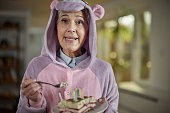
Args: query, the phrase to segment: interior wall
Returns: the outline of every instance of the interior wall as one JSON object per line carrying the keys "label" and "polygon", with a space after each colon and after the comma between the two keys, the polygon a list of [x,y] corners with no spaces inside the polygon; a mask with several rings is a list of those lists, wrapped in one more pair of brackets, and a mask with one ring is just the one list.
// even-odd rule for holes
{"label": "interior wall", "polygon": [[0,10],[9,11],[26,11],[30,12],[30,27],[45,27],[47,23],[49,17],[50,11],[50,4],[52,0],[0,0]]}
{"label": "interior wall", "polygon": [[154,88],[168,92],[170,84],[170,75],[169,77],[170,71],[170,54],[169,50],[170,46],[169,41],[170,43],[170,33],[168,27],[169,29],[169,20],[170,8],[168,2],[168,0],[151,0],[152,4],[152,16],[151,35],[151,41],[150,39],[151,47],[151,58],[152,66],[150,76],[150,86]]}

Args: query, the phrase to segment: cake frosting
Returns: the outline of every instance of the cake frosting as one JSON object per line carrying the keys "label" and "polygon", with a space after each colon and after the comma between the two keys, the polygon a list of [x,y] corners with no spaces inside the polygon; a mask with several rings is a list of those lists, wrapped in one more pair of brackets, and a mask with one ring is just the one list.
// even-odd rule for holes
{"label": "cake frosting", "polygon": [[60,112],[61,113],[84,113],[92,109],[96,106],[96,104],[97,100],[93,97],[91,96],[89,97],[84,97],[84,99],[80,98],[77,98],[77,101],[75,101],[72,99],[64,100],[58,103],[58,108]]}

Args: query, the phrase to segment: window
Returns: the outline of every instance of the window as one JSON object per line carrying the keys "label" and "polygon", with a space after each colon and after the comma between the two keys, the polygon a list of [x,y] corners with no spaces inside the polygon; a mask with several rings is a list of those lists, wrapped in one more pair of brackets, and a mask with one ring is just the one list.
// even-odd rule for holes
{"label": "window", "polygon": [[151,67],[151,62],[149,56],[150,56],[149,53],[149,38],[150,34],[151,18],[151,13],[148,11],[147,11],[143,13],[142,16],[142,43],[141,41],[142,45],[141,43],[142,48],[141,59],[141,68],[140,77],[143,79],[149,79],[149,70]]}
{"label": "window", "polygon": [[111,63],[113,67],[115,75],[116,78],[118,83],[120,82],[131,81],[139,82],[144,79],[149,79],[149,70],[151,66],[151,64],[149,54],[149,38],[150,34],[151,16],[151,12],[147,11],[140,14],[132,14],[126,15],[119,17],[116,19],[109,20],[104,22],[102,26],[98,29],[98,57]]}

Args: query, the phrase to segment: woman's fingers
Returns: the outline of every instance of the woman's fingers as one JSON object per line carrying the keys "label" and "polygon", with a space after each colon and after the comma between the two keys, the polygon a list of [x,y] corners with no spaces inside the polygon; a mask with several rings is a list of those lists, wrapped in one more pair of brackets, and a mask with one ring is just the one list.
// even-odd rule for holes
{"label": "woman's fingers", "polygon": [[29,99],[35,102],[37,102],[41,101],[42,97],[42,93],[37,92],[33,95],[29,96]]}
{"label": "woman's fingers", "polygon": [[103,103],[106,102],[106,98],[102,97],[99,99],[98,100],[99,103]]}
{"label": "woman's fingers", "polygon": [[42,92],[41,94],[42,90],[42,86],[34,81],[36,80],[34,79],[32,79],[28,77],[26,78],[25,78],[22,84],[22,88],[21,86],[22,90],[22,94],[29,99],[33,101],[39,101],[42,97]]}
{"label": "woman's fingers", "polygon": [[23,82],[22,85],[21,89],[22,87],[22,89],[25,88],[32,83],[36,81],[35,79],[32,79],[28,77],[26,77]]}
{"label": "woman's fingers", "polygon": [[23,94],[23,95],[28,96],[29,95],[33,95],[37,92],[40,92],[42,88],[39,84],[35,83],[31,83],[30,85],[25,88],[24,87]]}

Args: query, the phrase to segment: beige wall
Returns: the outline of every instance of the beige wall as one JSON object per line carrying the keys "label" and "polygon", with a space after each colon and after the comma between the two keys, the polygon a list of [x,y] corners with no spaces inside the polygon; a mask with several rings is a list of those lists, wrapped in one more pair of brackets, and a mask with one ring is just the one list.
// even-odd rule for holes
{"label": "beige wall", "polygon": [[30,23],[31,25],[29,26],[40,27],[44,27],[46,24],[48,20],[49,12],[50,14],[50,10],[49,3],[50,5],[50,0],[1,0],[0,3],[0,10],[6,10],[4,11],[9,10],[10,12],[10,10],[14,11],[12,10],[21,11],[29,11],[30,13]]}
{"label": "beige wall", "polygon": [[[52,0],[0,0],[0,8],[1,12],[3,10],[7,11],[5,10],[10,10],[14,11],[12,10],[21,11],[29,11],[30,13],[30,26],[33,27],[42,27],[44,28],[47,24],[49,18],[50,12],[50,4]],[[89,6],[93,6],[95,4],[104,4],[102,3],[106,2],[110,0],[85,0],[91,5]]]}

